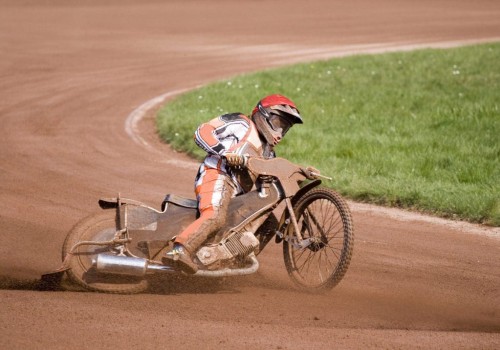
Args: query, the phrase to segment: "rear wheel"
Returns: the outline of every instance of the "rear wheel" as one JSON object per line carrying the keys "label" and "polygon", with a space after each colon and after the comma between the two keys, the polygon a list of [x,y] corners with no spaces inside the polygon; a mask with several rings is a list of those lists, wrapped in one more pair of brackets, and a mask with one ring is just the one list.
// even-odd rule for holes
{"label": "rear wheel", "polygon": [[316,188],[303,195],[294,206],[294,210],[302,237],[312,243],[305,248],[301,248],[289,240],[285,240],[283,246],[285,265],[290,276],[295,283],[302,288],[314,290],[327,290],[332,288],[340,282],[347,270],[351,259],[354,241],[353,223],[348,205],[342,197],[333,190],[324,188]]}
{"label": "rear wheel", "polygon": [[[148,288],[148,282],[143,278],[111,275],[97,273],[93,265],[92,260],[99,254],[117,255],[118,251],[114,248],[107,245],[81,245],[75,249],[69,259],[69,265],[70,269],[67,272],[70,281],[88,290],[110,293],[129,294],[142,292]],[[88,217],[79,222],[68,234],[64,243],[62,254],[64,260],[67,255],[78,242],[87,241],[97,241],[102,242],[112,240],[117,229],[117,225],[114,210],[105,210],[104,212]]]}

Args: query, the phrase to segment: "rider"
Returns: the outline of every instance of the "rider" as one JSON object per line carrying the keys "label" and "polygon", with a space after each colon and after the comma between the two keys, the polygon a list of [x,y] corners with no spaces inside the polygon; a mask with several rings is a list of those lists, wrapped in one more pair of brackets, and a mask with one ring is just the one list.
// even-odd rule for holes
{"label": "rider", "polygon": [[240,113],[225,114],[199,126],[194,135],[196,144],[206,151],[207,155],[200,167],[195,180],[195,192],[197,197],[200,216],[175,238],[173,249],[161,259],[164,264],[177,267],[187,273],[195,273],[198,268],[192,259],[192,255],[203,242],[212,234],[219,230],[225,222],[230,199],[237,195],[251,190],[255,179],[245,170],[246,156],[250,155],[271,158],[275,157],[274,148],[281,140],[292,125],[304,123],[294,102],[282,95],[274,94],[261,99],[253,110],[250,118]]}

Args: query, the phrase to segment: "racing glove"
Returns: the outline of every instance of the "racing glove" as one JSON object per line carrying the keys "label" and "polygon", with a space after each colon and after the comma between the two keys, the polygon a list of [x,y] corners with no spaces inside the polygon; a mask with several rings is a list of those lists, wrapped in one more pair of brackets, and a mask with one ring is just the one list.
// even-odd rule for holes
{"label": "racing glove", "polygon": [[236,168],[245,168],[247,164],[248,159],[246,155],[240,155],[233,153],[226,153],[224,156],[228,165],[231,167]]}
{"label": "racing glove", "polygon": [[308,168],[303,169],[303,171],[306,177],[311,180],[316,179],[319,177],[321,177],[320,171],[317,169],[311,166],[306,167]]}

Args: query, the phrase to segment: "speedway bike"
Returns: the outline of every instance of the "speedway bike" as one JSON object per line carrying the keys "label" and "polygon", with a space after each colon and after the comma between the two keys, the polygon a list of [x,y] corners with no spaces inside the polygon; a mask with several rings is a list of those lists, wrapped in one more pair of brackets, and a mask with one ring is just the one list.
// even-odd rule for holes
{"label": "speedway bike", "polygon": [[[259,267],[258,256],[271,241],[282,245],[284,262],[289,275],[297,287],[312,291],[326,291],[339,283],[347,271],[353,253],[354,237],[352,217],[346,201],[334,190],[320,186],[322,177],[317,170],[300,166],[282,158],[265,159],[257,157],[248,157],[245,161],[246,169],[256,178],[256,185],[251,191],[235,197],[231,200],[225,225],[215,234],[209,237],[193,255],[193,261],[200,267],[193,277],[222,277],[255,274]],[[75,285],[91,291],[127,294],[145,292],[152,280],[166,274],[184,274],[174,267],[162,264],[161,258],[172,249],[175,236],[198,217],[197,201],[169,193],[162,202],[159,210],[135,200],[118,197],[98,200],[101,212],[81,220],[67,235],[62,250],[63,264],[57,273],[66,273],[69,280]]]}

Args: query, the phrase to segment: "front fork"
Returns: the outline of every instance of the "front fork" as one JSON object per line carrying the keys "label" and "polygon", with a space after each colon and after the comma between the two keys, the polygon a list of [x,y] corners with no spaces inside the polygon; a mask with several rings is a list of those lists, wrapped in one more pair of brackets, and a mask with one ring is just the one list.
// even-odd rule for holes
{"label": "front fork", "polygon": [[290,220],[296,233],[296,238],[300,245],[303,241],[303,238],[301,234],[295,214],[293,208],[292,203],[290,198],[285,198],[285,202],[290,216]]}
{"label": "front fork", "polygon": [[278,233],[283,239],[292,244],[295,248],[299,249],[303,249],[309,246],[314,243],[314,239],[310,238],[304,239],[302,236],[301,231],[299,227],[297,219],[294,212],[292,202],[290,198],[285,198],[285,202],[289,213],[289,219],[295,232],[295,235],[289,234]]}

